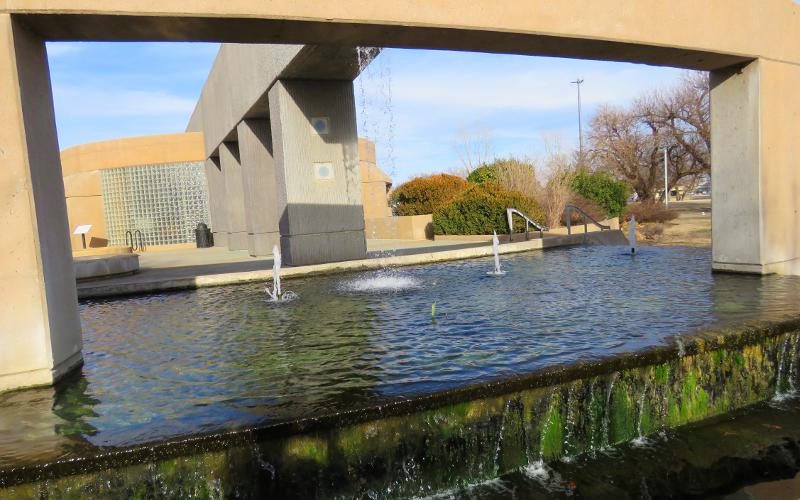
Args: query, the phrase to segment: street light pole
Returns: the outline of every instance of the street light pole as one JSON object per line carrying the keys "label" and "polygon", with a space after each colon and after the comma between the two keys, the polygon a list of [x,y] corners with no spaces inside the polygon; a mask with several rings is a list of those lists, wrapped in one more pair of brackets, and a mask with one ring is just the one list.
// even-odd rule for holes
{"label": "street light pole", "polygon": [[664,199],[666,207],[669,208],[669,202],[668,179],[668,152],[667,148],[664,148],[664,184],[665,192],[664,190],[665,195]]}
{"label": "street light pole", "polygon": [[582,163],[583,157],[583,151],[582,128],[582,124],[581,101],[581,96],[580,87],[584,80],[580,78],[577,78],[576,81],[569,82],[577,85],[578,105],[579,144],[579,159]]}

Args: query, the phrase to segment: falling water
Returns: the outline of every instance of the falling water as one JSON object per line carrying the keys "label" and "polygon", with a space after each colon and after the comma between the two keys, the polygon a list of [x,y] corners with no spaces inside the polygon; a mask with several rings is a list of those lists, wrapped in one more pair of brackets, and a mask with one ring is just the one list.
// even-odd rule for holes
{"label": "falling water", "polygon": [[495,476],[499,475],[500,469],[500,455],[502,448],[505,431],[506,424],[506,420],[509,408],[510,401],[506,401],[504,405],[503,410],[501,416],[501,423],[496,447],[493,459],[494,469],[494,474]]}
{"label": "falling water", "polygon": [[493,233],[492,245],[494,258],[494,270],[487,272],[487,275],[494,276],[501,276],[506,274],[506,272],[501,270],[499,254],[499,240],[495,230]]}
{"label": "falling water", "polygon": [[[392,83],[391,66],[388,53],[377,47],[357,47],[356,51],[359,76],[357,82],[359,97],[359,135],[373,141],[376,151],[381,150],[380,163],[376,157],[376,165],[381,167],[392,180],[397,178],[394,146],[395,134],[395,121],[392,100]],[[371,228],[366,228],[372,240],[378,237],[377,230],[378,219],[372,219]],[[391,228],[390,233],[397,234],[397,220],[393,215],[389,222]],[[372,163],[367,163],[367,174],[372,176],[374,167]],[[390,256],[396,254],[398,248],[394,247],[386,252]],[[373,201],[377,207],[383,203],[383,198]],[[382,196],[375,190],[371,196]]]}
{"label": "falling water", "polygon": [[544,454],[546,437],[552,424],[552,414],[554,405],[557,403],[556,392],[554,391],[551,395],[545,414],[544,423],[540,432],[539,455],[539,459],[533,463],[529,463],[524,469],[524,473],[533,479],[542,482],[547,481],[550,476],[549,469],[546,464],[544,458]]}
{"label": "falling water", "polygon": [[637,437],[632,440],[634,445],[641,446],[647,444],[647,440],[642,431],[642,423],[644,414],[645,406],[645,401],[647,393],[647,385],[645,384],[642,391],[638,404],[637,427]]}
{"label": "falling water", "polygon": [[614,385],[616,381],[617,374],[615,372],[612,376],[607,390],[605,407],[604,408],[601,435],[603,448],[608,448],[610,445],[610,423],[611,399]]}
{"label": "falling water", "polygon": [[572,455],[569,454],[568,446],[572,445],[575,423],[575,413],[577,410],[577,398],[575,393],[574,384],[570,384],[568,389],[566,406],[567,410],[566,419],[566,430],[564,435],[562,461],[567,462],[572,462]]}
{"label": "falling water", "polygon": [[636,237],[635,230],[636,222],[635,217],[631,217],[629,224],[629,243],[632,256],[636,251]]}
{"label": "falling water", "polygon": [[594,380],[591,380],[589,388],[589,392],[590,396],[589,401],[589,423],[588,428],[589,450],[593,452],[595,449],[595,422],[596,418],[595,409],[595,393]]}
{"label": "falling water", "polygon": [[[781,401],[791,394],[789,394],[783,390],[787,383],[784,374],[785,373],[784,368],[786,354],[790,347],[790,339],[788,335],[783,344],[783,346],[778,349],[777,358],[777,371],[775,387],[775,394],[773,400],[777,401]],[[791,375],[787,378],[791,379]]]}
{"label": "falling water", "polygon": [[797,377],[796,368],[796,362],[798,355],[798,348],[797,350],[798,342],[798,337],[793,335],[792,340],[792,345],[790,351],[790,362],[789,369],[787,374],[789,383],[789,387],[792,394],[797,394],[796,381]]}
{"label": "falling water", "polygon": [[681,338],[676,338],[676,342],[678,347],[678,356],[682,358],[686,356],[686,353],[685,346]]}

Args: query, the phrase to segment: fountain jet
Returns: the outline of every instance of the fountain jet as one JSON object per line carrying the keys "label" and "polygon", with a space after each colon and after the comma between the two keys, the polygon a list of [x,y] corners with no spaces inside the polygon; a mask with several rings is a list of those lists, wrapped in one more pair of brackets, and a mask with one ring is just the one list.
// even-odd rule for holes
{"label": "fountain jet", "polygon": [[280,273],[282,261],[280,249],[278,245],[273,245],[273,280],[272,289],[270,290],[269,285],[264,289],[272,302],[286,302],[298,298],[297,294],[291,291],[282,291]]}
{"label": "fountain jet", "polygon": [[507,273],[501,270],[499,255],[499,240],[495,230],[493,234],[492,244],[494,257],[494,270],[487,272],[487,275],[494,276],[501,276]]}

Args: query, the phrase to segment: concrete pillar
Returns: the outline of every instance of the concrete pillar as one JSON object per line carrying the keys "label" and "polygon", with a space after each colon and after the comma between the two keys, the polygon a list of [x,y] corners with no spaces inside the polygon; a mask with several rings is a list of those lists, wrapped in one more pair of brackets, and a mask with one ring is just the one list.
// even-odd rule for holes
{"label": "concrete pillar", "polygon": [[761,59],[741,68],[732,68],[712,73],[712,222],[713,268],[720,271],[759,273],[800,274],[800,66]]}
{"label": "concrete pillar", "polygon": [[220,160],[225,183],[225,204],[227,216],[227,245],[230,250],[246,250],[248,246],[247,229],[245,216],[244,197],[242,182],[242,172],[239,153],[238,142],[224,142],[219,149]]}
{"label": "concrete pillar", "polygon": [[366,258],[363,210],[360,187],[355,108],[352,81],[278,80],[269,91],[269,103],[276,170],[278,208],[282,255],[288,265],[303,265]]}
{"label": "concrete pillar", "polygon": [[278,223],[276,185],[270,122],[266,119],[245,119],[237,125],[242,175],[246,223],[248,236],[248,247],[251,256],[271,256],[273,246],[281,241]]}
{"label": "concrete pillar", "polygon": [[210,220],[210,224],[214,240],[214,246],[223,247],[227,247],[228,242],[227,233],[227,208],[225,204],[226,195],[225,188],[225,180],[221,168],[219,156],[208,158],[205,162],[205,169],[208,187]]}
{"label": "concrete pillar", "polygon": [[0,122],[0,201],[0,288],[6,292],[0,304],[0,391],[28,386],[49,384],[81,363],[81,334],[66,208],[47,59],[43,40],[10,18],[9,14],[0,14]]}

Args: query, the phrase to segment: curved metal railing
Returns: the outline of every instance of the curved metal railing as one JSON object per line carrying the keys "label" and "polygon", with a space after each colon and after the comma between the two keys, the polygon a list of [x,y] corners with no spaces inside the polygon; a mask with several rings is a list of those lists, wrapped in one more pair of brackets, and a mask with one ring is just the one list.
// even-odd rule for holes
{"label": "curved metal railing", "polygon": [[127,230],[125,234],[126,240],[126,246],[128,246],[133,250],[131,251],[143,252],[147,249],[144,240],[143,235],[141,231],[137,229],[136,231]]}
{"label": "curved metal railing", "polygon": [[530,239],[529,234],[529,229],[531,225],[540,232],[540,238],[543,238],[543,232],[549,230],[549,228],[538,223],[519,210],[514,208],[507,208],[507,217],[509,229],[509,238],[513,233],[513,219],[514,215],[521,217],[525,220],[526,224],[525,235],[526,240]]}
{"label": "curved metal railing", "polygon": [[567,230],[571,236],[571,210],[575,210],[579,212],[583,217],[584,233],[588,233],[588,222],[590,222],[597,226],[601,231],[610,229],[610,226],[601,224],[584,211],[579,207],[571,204],[567,204],[565,208],[565,218]]}

